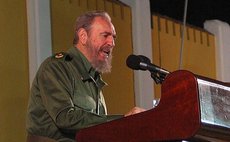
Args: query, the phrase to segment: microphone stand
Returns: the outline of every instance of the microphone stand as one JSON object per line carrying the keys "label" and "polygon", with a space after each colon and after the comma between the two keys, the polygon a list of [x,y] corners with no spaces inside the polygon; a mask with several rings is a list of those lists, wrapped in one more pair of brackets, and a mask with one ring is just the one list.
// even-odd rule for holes
{"label": "microphone stand", "polygon": [[168,71],[164,72],[156,71],[150,71],[152,79],[154,80],[156,84],[162,84],[163,80],[164,81],[166,77],[169,73]]}

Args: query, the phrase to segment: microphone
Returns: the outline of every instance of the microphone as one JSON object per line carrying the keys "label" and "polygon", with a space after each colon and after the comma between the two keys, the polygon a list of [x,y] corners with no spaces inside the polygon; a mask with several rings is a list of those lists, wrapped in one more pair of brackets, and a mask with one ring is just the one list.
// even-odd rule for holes
{"label": "microphone", "polygon": [[143,71],[147,70],[151,72],[156,72],[161,73],[167,75],[165,74],[169,74],[169,72],[168,71],[161,68],[151,63],[150,59],[142,55],[136,55],[130,54],[132,55],[129,55],[126,61],[126,65],[130,68],[136,70],[145,70]]}

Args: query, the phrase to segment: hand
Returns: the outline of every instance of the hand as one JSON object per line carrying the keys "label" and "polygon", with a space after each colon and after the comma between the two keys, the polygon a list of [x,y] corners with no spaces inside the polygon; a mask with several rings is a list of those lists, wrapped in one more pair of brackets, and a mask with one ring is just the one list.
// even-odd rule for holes
{"label": "hand", "polygon": [[135,108],[132,108],[129,112],[124,115],[125,117],[128,116],[142,112],[147,111],[145,109],[137,107],[133,107]]}

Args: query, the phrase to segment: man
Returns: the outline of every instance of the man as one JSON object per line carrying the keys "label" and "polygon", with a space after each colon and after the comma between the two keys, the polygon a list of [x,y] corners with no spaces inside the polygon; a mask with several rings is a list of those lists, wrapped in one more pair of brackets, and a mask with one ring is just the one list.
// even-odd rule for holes
{"label": "man", "polygon": [[[74,47],[70,48],[66,53],[59,53],[45,60],[39,69],[32,85],[28,109],[27,125],[28,137],[28,141],[36,141],[33,139],[39,139],[40,141],[44,141],[50,138],[62,142],[70,142],[74,141],[74,138],[77,131],[83,128],[106,122],[123,117],[122,115],[107,115],[107,112],[103,96],[101,90],[105,84],[102,80],[100,74],[110,72],[111,68],[112,52],[115,45],[116,32],[109,16],[106,12],[89,12],[77,18],[75,29]],[[136,107],[124,115],[127,116],[144,111],[143,109]]]}

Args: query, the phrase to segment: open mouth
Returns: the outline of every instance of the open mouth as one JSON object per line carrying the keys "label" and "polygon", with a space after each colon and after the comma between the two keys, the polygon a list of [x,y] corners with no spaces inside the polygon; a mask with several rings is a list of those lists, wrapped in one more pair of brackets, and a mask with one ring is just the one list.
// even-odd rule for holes
{"label": "open mouth", "polygon": [[106,58],[108,58],[110,54],[110,50],[102,50],[103,54]]}

